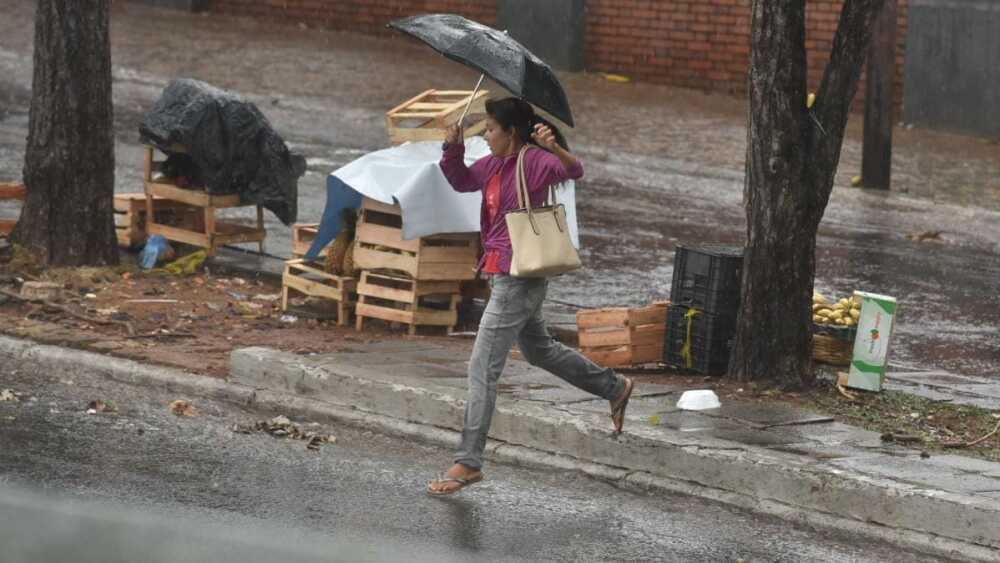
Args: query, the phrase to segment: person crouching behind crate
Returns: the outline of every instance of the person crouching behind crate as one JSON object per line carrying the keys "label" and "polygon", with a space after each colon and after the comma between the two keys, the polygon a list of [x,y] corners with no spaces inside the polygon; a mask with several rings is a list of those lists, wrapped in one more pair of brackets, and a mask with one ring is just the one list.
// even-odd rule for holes
{"label": "person crouching behind crate", "polygon": [[583,177],[583,169],[579,160],[569,152],[565,140],[555,127],[537,115],[530,104],[514,97],[486,103],[487,120],[485,138],[492,154],[482,158],[469,167],[464,164],[465,147],[461,128],[457,125],[449,129],[440,166],[452,187],[459,192],[482,191],[481,235],[485,251],[480,265],[481,271],[489,277],[491,295],[481,320],[469,366],[464,427],[453,465],[443,475],[429,483],[428,492],[433,495],[449,495],[482,480],[483,454],[495,406],[498,380],[504,368],[509,352],[516,341],[525,358],[533,365],[543,368],[579,388],[610,401],[614,432],[621,433],[626,408],[633,388],[632,380],[596,364],[573,349],[556,342],[549,333],[541,313],[548,283],[546,278],[520,278],[509,275],[512,250],[504,215],[518,207],[516,176],[517,155],[525,142],[540,148],[527,151],[524,157],[525,176],[532,206],[544,205],[549,185]]}

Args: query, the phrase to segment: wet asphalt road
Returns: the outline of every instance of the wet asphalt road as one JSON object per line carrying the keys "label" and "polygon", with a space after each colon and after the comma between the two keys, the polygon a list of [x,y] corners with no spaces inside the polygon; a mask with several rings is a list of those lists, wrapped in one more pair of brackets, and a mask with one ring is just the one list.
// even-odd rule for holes
{"label": "wet asphalt road", "polygon": [[[16,558],[14,547],[57,545],[68,533],[64,521],[81,512],[105,525],[84,543],[99,546],[107,561],[126,560],[140,538],[150,536],[148,560],[167,561],[167,545],[200,546],[213,538],[224,545],[227,554],[250,552],[249,560],[275,560],[273,552],[287,552],[291,561],[320,560],[292,557],[288,542],[313,554],[334,545],[340,555],[368,547],[368,560],[505,561],[656,561],[697,562],[746,561],[825,562],[908,562],[932,559],[875,542],[809,529],[684,496],[635,494],[575,474],[489,463],[486,481],[453,498],[439,499],[424,495],[425,481],[446,466],[450,455],[446,450],[327,422],[314,430],[335,434],[338,440],[313,453],[301,442],[231,432],[232,425],[266,417],[231,405],[198,399],[196,417],[176,417],[167,409],[175,394],[112,383],[84,374],[36,373],[28,363],[0,366],[0,390],[10,388],[22,394],[21,402],[0,402],[0,524],[0,541],[9,541],[0,561],[43,563],[62,559]],[[10,513],[11,487],[46,492],[59,506],[37,505]],[[118,413],[85,414],[87,402],[96,399],[114,402]],[[253,555],[247,540],[267,544]],[[99,560],[82,557],[89,549],[77,552],[77,563]],[[142,528],[125,534],[120,527]]]}
{"label": "wet asphalt road", "polygon": [[[238,92],[257,104],[293,148],[308,157],[309,170],[300,182],[299,221],[317,221],[325,202],[325,176],[363,153],[388,146],[382,112],[430,87],[462,88],[476,78],[471,72],[409,42],[295,28],[271,27],[249,20],[191,15],[134,4],[116,5],[112,27],[117,172],[116,191],[141,191],[137,123],[171,78],[188,75]],[[745,132],[731,116],[742,112],[734,100],[648,85],[614,88],[590,74],[562,75],[581,126],[566,133],[587,168],[577,196],[585,269],[559,279],[550,289],[550,298],[587,307],[640,305],[669,297],[676,243],[742,242],[745,230],[742,163],[718,155],[741,153],[729,145],[744,143]],[[988,161],[978,173],[969,163],[922,162],[901,152],[894,173],[912,194],[933,183],[930,197],[836,188],[820,228],[817,245],[817,289],[840,298],[857,289],[896,296],[900,303],[892,355],[896,364],[1000,379],[1000,212],[994,208],[952,204],[948,194],[974,191],[997,177]],[[0,0],[8,19],[0,22],[0,179],[21,176],[31,88],[31,2]],[[267,213],[268,252],[286,257],[290,249],[290,230]],[[945,185],[928,174],[944,165],[971,170],[960,182]],[[907,239],[908,233],[942,230],[943,241],[922,243]],[[0,203],[0,216],[17,216],[13,205]],[[844,158],[854,158],[857,147],[848,142]],[[249,219],[248,211],[232,213]]]}

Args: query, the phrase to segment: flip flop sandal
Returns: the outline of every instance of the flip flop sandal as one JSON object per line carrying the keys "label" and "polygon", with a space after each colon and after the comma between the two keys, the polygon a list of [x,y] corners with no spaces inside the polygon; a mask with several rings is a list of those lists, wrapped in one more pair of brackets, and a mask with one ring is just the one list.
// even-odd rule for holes
{"label": "flip flop sandal", "polygon": [[621,434],[624,423],[624,417],[627,406],[634,387],[634,383],[632,379],[625,377],[625,384],[622,395],[613,402],[611,408],[612,409],[611,416],[615,429],[613,434]]}
{"label": "flip flop sandal", "polygon": [[[432,481],[428,486],[428,493],[432,496],[446,496],[456,493],[466,487],[479,482],[483,480],[483,476],[481,473],[475,477],[469,479],[465,479],[458,477],[449,477],[442,475],[438,478]],[[436,484],[448,483],[451,482],[458,483],[460,486],[450,489],[439,491],[432,489],[429,485]]]}

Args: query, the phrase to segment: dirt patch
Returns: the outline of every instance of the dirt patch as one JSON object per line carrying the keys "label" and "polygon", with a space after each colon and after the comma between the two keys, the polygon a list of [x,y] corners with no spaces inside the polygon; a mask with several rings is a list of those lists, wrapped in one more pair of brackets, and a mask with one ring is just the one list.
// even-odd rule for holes
{"label": "dirt patch", "polygon": [[[300,354],[324,353],[348,349],[351,345],[383,339],[430,339],[456,348],[456,353],[471,346],[469,340],[444,336],[406,336],[401,328],[374,321],[366,324],[365,332],[356,332],[352,326],[338,326],[332,311],[318,303],[293,298],[288,316],[280,310],[280,286],[265,280],[205,273],[185,277],[142,273],[131,256],[125,256],[126,263],[117,268],[89,268],[36,271],[31,278],[60,283],[65,289],[61,309],[0,297],[0,332],[8,335],[165,365],[215,377],[227,376],[230,352],[238,347],[263,346]],[[23,274],[0,265],[0,288],[15,293]]]}

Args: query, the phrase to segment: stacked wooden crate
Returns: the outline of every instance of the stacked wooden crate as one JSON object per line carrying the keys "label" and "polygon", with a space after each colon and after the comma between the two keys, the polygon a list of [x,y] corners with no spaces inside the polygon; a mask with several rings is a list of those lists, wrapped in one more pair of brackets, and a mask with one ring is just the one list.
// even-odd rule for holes
{"label": "stacked wooden crate", "polygon": [[581,311],[577,313],[578,336],[581,353],[598,364],[609,367],[622,367],[661,362],[663,358],[665,333],[667,328],[667,314],[669,302],[657,302],[642,308],[610,308]]}
{"label": "stacked wooden crate", "polygon": [[[228,221],[216,220],[216,210],[249,206],[241,203],[239,194],[213,195],[201,190],[181,188],[165,178],[154,178],[154,173],[162,164],[154,160],[154,146],[145,146],[144,181],[146,200],[146,230],[149,235],[159,234],[168,239],[204,248],[209,256],[213,256],[221,245],[258,242],[260,252],[264,253],[264,243],[266,232],[263,222],[263,207],[256,205],[256,225],[250,226]],[[155,211],[165,200],[177,204],[182,204],[196,209],[198,214],[197,225],[172,225],[158,222],[160,214]],[[171,149],[182,153],[185,147],[175,146]]]}
{"label": "stacked wooden crate", "polygon": [[292,225],[292,255],[297,258],[301,258],[307,253],[318,233],[319,227],[319,223],[296,223]]}
{"label": "stacked wooden crate", "polygon": [[294,291],[309,297],[314,297],[336,302],[338,325],[346,325],[357,298],[356,292],[357,281],[354,277],[334,275],[328,272],[317,264],[300,259],[294,259],[285,262],[285,267],[282,278],[282,294],[281,307],[283,312],[288,310],[290,293]]}
{"label": "stacked wooden crate", "polygon": [[[397,144],[417,141],[444,140],[447,128],[458,122],[473,95],[473,91],[455,90],[433,90],[428,90],[390,110],[386,115],[387,132],[392,143]],[[476,92],[468,112],[464,134],[467,138],[485,131],[485,103],[489,96],[487,89]]]}
{"label": "stacked wooden crate", "polygon": [[357,288],[356,327],[361,331],[367,318],[406,324],[410,333],[414,335],[420,326],[445,327],[450,334],[458,321],[458,305],[462,298],[461,283],[475,278],[479,247],[478,233],[448,234],[404,240],[402,236],[402,220],[400,207],[364,198],[357,226],[353,262],[362,271]]}
{"label": "stacked wooden crate", "polygon": [[[139,247],[145,244],[148,236],[146,228],[146,195],[140,191],[136,193],[120,193],[114,195],[114,207],[116,234],[119,246],[127,248]],[[156,197],[155,202],[155,208],[157,215],[157,223],[183,228],[192,229],[198,223],[199,217],[197,208],[178,202]]]}

